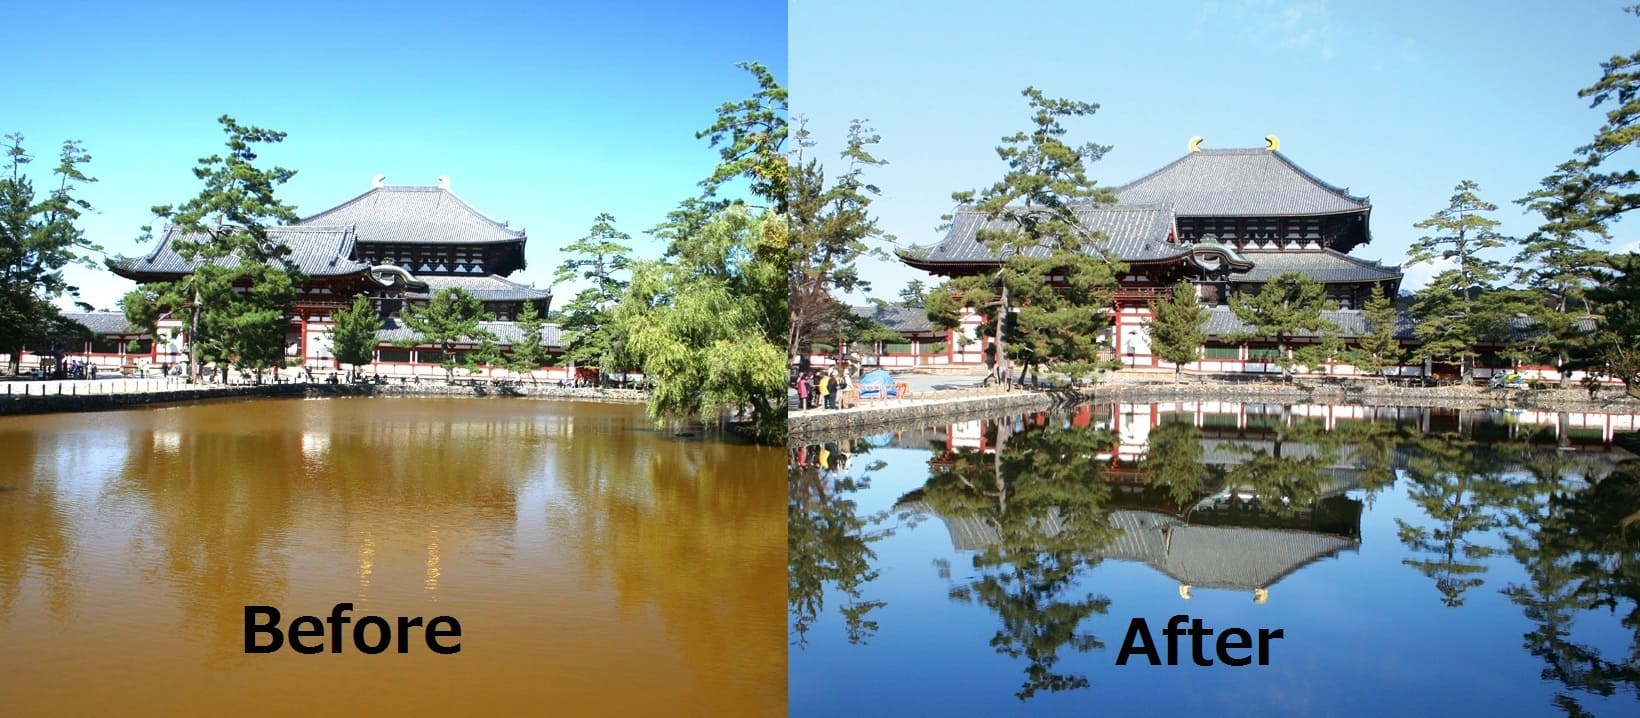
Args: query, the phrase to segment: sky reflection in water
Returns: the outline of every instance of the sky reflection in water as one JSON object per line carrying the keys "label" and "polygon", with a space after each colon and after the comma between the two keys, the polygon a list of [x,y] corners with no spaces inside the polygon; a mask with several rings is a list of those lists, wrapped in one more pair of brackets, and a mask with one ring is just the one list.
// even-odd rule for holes
{"label": "sky reflection in water", "polygon": [[[1123,715],[1179,709],[1255,715],[1632,714],[1639,708],[1640,462],[1610,444],[1614,433],[1635,429],[1634,416],[1432,412],[1427,410],[1183,403],[1105,406],[792,447],[789,467],[791,715]],[[1114,665],[1131,619],[1144,617],[1165,652],[1160,630],[1174,614],[1188,614],[1212,628],[1283,628],[1267,666],[1196,666],[1184,639],[1178,666]]]}

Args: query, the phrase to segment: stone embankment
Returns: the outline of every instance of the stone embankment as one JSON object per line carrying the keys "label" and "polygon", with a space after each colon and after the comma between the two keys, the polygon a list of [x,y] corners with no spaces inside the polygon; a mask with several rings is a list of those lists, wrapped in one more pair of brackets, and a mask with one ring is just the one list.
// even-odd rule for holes
{"label": "stone embankment", "polygon": [[512,397],[638,403],[646,401],[646,394],[639,390],[560,386],[556,384],[493,385],[486,383],[459,384],[425,383],[375,385],[343,384],[276,384],[251,386],[194,385],[154,380],[139,384],[134,381],[128,386],[79,381],[13,383],[10,394],[0,394],[0,415],[114,410],[137,407],[224,399],[366,396]]}
{"label": "stone embankment", "polygon": [[1043,410],[1060,403],[1074,403],[1080,398],[1073,394],[1020,390],[1006,391],[995,389],[968,389],[920,393],[917,398],[880,400],[866,399],[847,409],[792,411],[788,414],[789,431],[794,441],[801,441],[806,434],[830,433],[846,429],[851,431],[878,428],[901,428],[960,420],[966,416],[996,416],[1010,412]]}

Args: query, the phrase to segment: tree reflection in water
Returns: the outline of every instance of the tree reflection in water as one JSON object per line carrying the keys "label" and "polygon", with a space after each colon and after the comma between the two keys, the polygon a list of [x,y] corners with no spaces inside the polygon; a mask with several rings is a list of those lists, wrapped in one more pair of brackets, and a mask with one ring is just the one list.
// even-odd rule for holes
{"label": "tree reflection in water", "polygon": [[[1567,491],[1557,481],[1538,483],[1542,498],[1514,503],[1516,510],[1510,512],[1505,539],[1508,553],[1528,571],[1526,583],[1508,585],[1503,591],[1536,627],[1524,636],[1524,648],[1544,662],[1543,678],[1557,681],[1566,689],[1556,694],[1554,704],[1569,716],[1589,716],[1576,693],[1611,696],[1621,691],[1640,699],[1640,459],[1620,463],[1612,473],[1586,489]],[[1578,617],[1601,610],[1620,615],[1629,640],[1626,655],[1605,656],[1598,648],[1572,639],[1571,633]]]}
{"label": "tree reflection in water", "polygon": [[1078,590],[1078,575],[1099,563],[1101,550],[1120,533],[1108,520],[1109,483],[1105,480],[1106,461],[1116,438],[1108,432],[1057,426],[1028,427],[1016,435],[1008,424],[990,424],[986,432],[998,449],[989,456],[973,450],[960,450],[948,471],[935,473],[923,488],[921,499],[948,523],[963,522],[983,527],[993,534],[971,560],[976,576],[950,588],[952,599],[980,604],[994,610],[1003,624],[989,643],[1000,654],[1027,660],[1026,678],[1016,696],[1023,701],[1042,691],[1054,692],[1088,687],[1086,676],[1054,670],[1064,646],[1084,653],[1104,646],[1095,636],[1079,631],[1082,621],[1109,608],[1111,599]]}
{"label": "tree reflection in water", "polygon": [[[895,509],[911,516],[938,516],[970,567],[940,569],[951,600],[986,608],[1000,623],[989,643],[993,651],[1025,664],[1017,699],[1091,687],[1072,656],[1104,647],[1082,624],[1111,610],[1111,598],[1087,590],[1091,571],[1106,557],[1129,558],[1116,549],[1121,517],[1147,513],[1172,524],[1175,554],[1182,531],[1223,544],[1234,531],[1308,532],[1346,542],[1360,533],[1360,501],[1403,489],[1411,507],[1393,516],[1404,566],[1432,581],[1440,604],[1462,611],[1485,610],[1476,590],[1513,560],[1523,568],[1525,577],[1494,588],[1518,607],[1528,626],[1522,649],[1542,662],[1542,679],[1558,684],[1552,703],[1568,716],[1612,709],[1597,698],[1640,698],[1640,459],[1614,464],[1610,450],[1572,447],[1564,415],[1557,430],[1495,425],[1483,414],[1370,409],[1321,422],[1284,407],[1279,416],[1242,410],[1239,424],[1209,423],[1202,414],[1155,412],[1136,453],[1125,429],[1121,443],[1097,421],[1041,415],[986,422],[968,448],[946,447],[934,453],[925,486],[902,496]],[[888,535],[886,511],[858,517],[853,494],[869,486],[870,472],[852,477],[838,468],[836,456],[857,453],[845,443],[793,452],[789,501],[792,615],[798,644],[822,608],[822,592],[836,586],[851,643],[865,641],[878,627],[868,616],[884,605],[864,589],[878,575],[872,544]],[[1608,632],[1612,615],[1622,633]]]}
{"label": "tree reflection in water", "polygon": [[882,467],[880,461],[867,464],[857,478],[846,473],[857,460],[856,455],[870,449],[864,442],[842,441],[790,448],[788,466],[788,602],[795,645],[806,645],[808,630],[824,609],[825,590],[829,585],[843,597],[839,611],[845,622],[847,639],[852,645],[866,642],[879,627],[870,614],[885,605],[885,601],[865,599],[864,587],[880,573],[871,563],[876,557],[870,545],[892,534],[892,528],[882,528],[888,518],[888,511],[859,516],[853,495],[870,487],[870,474]]}

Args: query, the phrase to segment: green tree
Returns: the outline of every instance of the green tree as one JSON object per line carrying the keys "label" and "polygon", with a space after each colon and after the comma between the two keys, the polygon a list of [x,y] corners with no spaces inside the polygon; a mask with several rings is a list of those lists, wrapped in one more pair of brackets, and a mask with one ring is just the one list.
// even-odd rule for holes
{"label": "green tree", "polygon": [[1204,462],[1205,450],[1202,444],[1203,432],[1185,417],[1185,421],[1163,421],[1151,430],[1148,436],[1147,449],[1139,467],[1145,474],[1147,482],[1152,486],[1166,489],[1169,497],[1179,509],[1187,508],[1198,499],[1204,486],[1210,477],[1210,471]]}
{"label": "green tree", "polygon": [[32,181],[22,170],[32,159],[23,146],[21,134],[6,135],[4,146],[7,164],[0,180],[0,353],[10,354],[8,372],[14,374],[19,370],[20,351],[25,344],[44,340],[61,320],[54,303],[60,296],[77,296],[78,289],[67,284],[62,269],[71,264],[93,266],[88,255],[101,249],[85,239],[84,234],[75,224],[81,214],[92,209],[89,203],[75,195],[81,184],[97,181],[85,175],[80,167],[91,159],[77,141],[64,141],[55,170],[57,184],[44,199],[38,199]]}
{"label": "green tree", "polygon": [[788,206],[791,225],[788,355],[795,360],[808,354],[813,341],[827,329],[846,324],[851,316],[850,308],[836,299],[836,294],[868,289],[870,285],[859,277],[856,260],[872,252],[868,240],[885,238],[868,208],[880,189],[864,180],[866,168],[887,164],[868,150],[881,139],[861,120],[854,120],[850,126],[842,156],[848,167],[828,188],[824,168],[814,158],[805,162],[803,151],[814,144],[803,127],[798,127],[798,150],[793,156],[792,196]]}
{"label": "green tree", "polygon": [[369,298],[361,294],[356,297],[349,308],[337,312],[334,316],[334,327],[329,331],[335,357],[339,362],[350,365],[350,378],[357,376],[360,367],[373,362],[375,349],[378,343],[377,334],[383,324],[374,304]]}
{"label": "green tree", "polygon": [[914,278],[907,283],[905,287],[901,289],[898,295],[900,305],[905,307],[924,308],[929,290],[921,279]]}
{"label": "green tree", "polygon": [[752,433],[760,442],[785,443],[785,358],[776,338],[785,334],[787,286],[786,217],[775,213],[754,214],[745,207],[727,207],[701,229],[675,239],[666,262],[642,261],[634,263],[633,277],[627,296],[616,311],[616,321],[627,340],[627,348],[652,386],[648,403],[649,417],[658,423],[696,418],[707,421],[726,411],[749,411]]}
{"label": "green tree", "polygon": [[1640,252],[1609,256],[1605,262],[1605,268],[1598,273],[1599,287],[1590,291],[1590,298],[1598,318],[1590,335],[1591,363],[1600,367],[1602,373],[1622,380],[1631,395],[1640,387]]}
{"label": "green tree", "polygon": [[1348,353],[1348,361],[1360,372],[1377,375],[1389,381],[1383,373],[1385,369],[1398,366],[1405,354],[1397,335],[1397,314],[1393,300],[1386,294],[1382,284],[1374,284],[1362,314],[1366,325],[1365,332],[1357,339],[1358,347]]}
{"label": "green tree", "polygon": [[1089,143],[1078,146],[1066,145],[1062,119],[1092,115],[1098,108],[1096,104],[1065,99],[1050,99],[1032,86],[1022,91],[1031,108],[1034,128],[1004,138],[996,153],[1009,167],[1003,178],[986,189],[955,192],[952,199],[982,215],[986,223],[976,236],[1002,264],[993,275],[956,278],[941,285],[928,297],[927,312],[934,324],[950,329],[958,325],[963,308],[978,310],[986,319],[988,332],[997,339],[995,368],[1009,374],[1008,361],[1018,360],[1027,372],[1046,367],[1077,380],[1101,366],[1097,338],[1109,324],[1117,274],[1125,269],[1109,249],[1101,232],[1088,230],[1077,209],[1113,203],[1114,196],[1087,177],[1087,164],[1101,158],[1110,147]]}
{"label": "green tree", "polygon": [[151,283],[144,288],[155,306],[137,313],[165,312],[185,316],[190,352],[189,379],[198,381],[203,361],[217,361],[225,378],[228,362],[236,360],[257,369],[283,363],[285,338],[299,276],[285,261],[290,248],[270,238],[267,227],[296,221],[295,210],[274,197],[275,187],[289,180],[296,172],[278,167],[265,170],[255,166],[257,145],[283,142],[285,133],[244,125],[225,115],[218,120],[227,136],[228,153],[202,158],[193,172],[205,185],[197,196],[179,205],[155,206],[154,215],[174,226],[173,249],[194,267],[191,274],[170,282]]}
{"label": "green tree", "polygon": [[455,367],[470,365],[470,356],[455,357],[454,348],[458,343],[471,342],[494,341],[494,335],[480,327],[480,322],[493,321],[493,315],[485,312],[481,301],[462,288],[453,287],[436,291],[426,306],[406,304],[401,314],[402,322],[416,334],[414,338],[395,342],[401,346],[410,347],[426,344],[438,345],[442,358],[441,365],[447,373],[447,379],[452,379]]}
{"label": "green tree", "polygon": [[[770,211],[787,214],[790,185],[788,161],[784,154],[784,144],[788,136],[787,115],[787,91],[762,63],[748,62],[736,64],[756,78],[759,88],[752,96],[743,100],[727,102],[719,107],[717,120],[709,127],[697,133],[697,139],[708,139],[710,146],[719,149],[721,162],[707,179],[701,182],[704,196],[710,200],[722,186],[738,177],[748,179],[752,193],[768,202]],[[711,209],[720,209],[724,203],[708,201]]]}
{"label": "green tree", "polygon": [[[1080,630],[1085,619],[1108,612],[1111,599],[1079,590],[1079,582],[1099,561],[1121,530],[1112,525],[1107,505],[1112,491],[1099,455],[1109,452],[1115,441],[1111,433],[1064,426],[1033,427],[1013,435],[1007,421],[989,422],[985,438],[998,449],[992,457],[968,448],[960,451],[948,470],[935,471],[923,488],[922,498],[943,520],[981,527],[994,539],[977,551],[963,581],[949,589],[952,600],[981,605],[997,613],[1000,625],[988,644],[999,654],[1026,661],[1025,679],[1015,696],[1023,702],[1039,693],[1081,689],[1091,684],[1085,675],[1056,671],[1061,649],[1087,652],[1104,647],[1097,636]],[[947,565],[941,570],[949,577],[952,573]]]}
{"label": "green tree", "polygon": [[1405,470],[1409,484],[1408,495],[1435,522],[1430,526],[1419,526],[1397,517],[1398,537],[1409,550],[1428,555],[1422,558],[1406,558],[1401,561],[1433,580],[1445,606],[1462,606],[1464,592],[1484,584],[1481,575],[1487,571],[1486,561],[1497,549],[1468,537],[1483,537],[1499,525],[1493,500],[1497,485],[1496,477],[1487,478],[1488,468],[1504,465],[1499,457],[1474,440],[1451,435],[1420,435],[1412,438],[1408,453],[1411,457]]}
{"label": "green tree", "polygon": [[1207,338],[1204,326],[1208,315],[1207,309],[1201,305],[1194,286],[1189,283],[1177,284],[1170,298],[1156,302],[1153,306],[1153,314],[1148,323],[1151,345],[1159,359],[1175,364],[1175,381],[1179,377],[1183,365],[1195,361],[1199,350]]}
{"label": "green tree", "polygon": [[[1272,361],[1281,368],[1284,380],[1290,378],[1293,367],[1303,364],[1313,370],[1321,366],[1326,357],[1338,350],[1337,325],[1324,317],[1322,313],[1336,310],[1336,305],[1327,299],[1324,285],[1299,273],[1286,273],[1270,279],[1257,294],[1233,294],[1228,305],[1239,320],[1250,327],[1249,331],[1231,338],[1243,342],[1256,338],[1271,340],[1277,344],[1277,355]],[[1289,351],[1293,340],[1305,335],[1317,336],[1319,341],[1310,343],[1295,351]]]}
{"label": "green tree", "polygon": [[1496,211],[1497,206],[1479,198],[1477,183],[1464,179],[1455,188],[1448,206],[1413,226],[1436,232],[1414,241],[1409,254],[1410,264],[1444,262],[1452,266],[1437,273],[1414,297],[1413,311],[1418,320],[1414,333],[1423,341],[1419,354],[1436,359],[1458,359],[1465,382],[1472,374],[1474,360],[1478,355],[1474,344],[1485,339],[1500,339],[1507,333],[1499,323],[1507,321],[1502,307],[1494,302],[1481,300],[1503,278],[1503,262],[1481,255],[1485,251],[1503,247],[1507,239],[1495,231],[1500,222],[1484,215]]}
{"label": "green tree", "polygon": [[516,373],[528,375],[534,381],[534,371],[547,363],[550,357],[543,343],[542,333],[546,325],[545,319],[540,315],[533,302],[525,302],[524,307],[516,318],[516,326],[521,336],[513,345],[507,363],[507,368]]}
{"label": "green tree", "polygon": [[[1618,166],[1633,158],[1622,153],[1640,140],[1640,71],[1640,50],[1627,55],[1616,55],[1602,64],[1602,76],[1593,84],[1578,91],[1578,97],[1590,100],[1591,109],[1606,106],[1605,121],[1597,130],[1592,141],[1574,150],[1574,157],[1558,166],[1555,171],[1541,181],[1540,187],[1521,201],[1543,212],[1547,222],[1544,229],[1550,235],[1565,236],[1587,231],[1602,237],[1609,236],[1608,223],[1640,205],[1640,175],[1630,166]],[[1640,5],[1623,9],[1640,17]]]}
{"label": "green tree", "polygon": [[615,219],[611,214],[601,213],[594,220],[588,234],[562,249],[569,257],[558,268],[554,282],[584,281],[589,284],[562,308],[562,327],[569,336],[569,342],[564,351],[566,357],[578,364],[591,364],[600,368],[600,381],[619,364],[622,339],[613,320],[612,311],[624,296],[628,283],[618,275],[630,271],[631,236],[615,228]]}

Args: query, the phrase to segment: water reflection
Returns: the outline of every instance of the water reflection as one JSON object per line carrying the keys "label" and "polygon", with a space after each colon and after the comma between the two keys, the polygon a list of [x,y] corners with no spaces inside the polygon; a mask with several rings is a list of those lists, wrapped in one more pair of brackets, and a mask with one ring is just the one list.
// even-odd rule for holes
{"label": "water reflection", "polygon": [[[786,565],[778,487],[767,480],[781,454],[765,448],[680,440],[652,431],[638,406],[524,401],[362,400],[260,401],[81,415],[0,418],[0,687],[7,715],[103,714],[111,704],[135,714],[589,714],[677,714],[779,715],[784,712],[785,647],[781,637],[780,573]],[[393,656],[393,691],[357,690],[380,680],[384,663],[359,656],[244,655],[242,615],[246,604],[274,604],[287,616],[321,613],[348,600],[360,614],[459,617],[465,650],[455,657]]]}
{"label": "water reflection", "polygon": [[[1099,686],[1110,661],[1097,634],[1115,633],[1111,619],[1155,608],[1143,582],[1107,566],[1137,565],[1174,583],[1180,602],[1229,592],[1288,621],[1329,626],[1352,623],[1388,628],[1429,610],[1465,612],[1492,575],[1500,577],[1476,617],[1494,630],[1525,621],[1524,652],[1542,661],[1541,677],[1557,686],[1551,696],[1499,667],[1494,677],[1510,690],[1538,696],[1573,716],[1612,708],[1605,696],[1639,699],[1640,657],[1640,464],[1610,445],[1615,434],[1635,429],[1635,416],[1383,409],[1351,406],[1202,404],[1084,406],[1073,411],[958,424],[871,442],[922,459],[874,463],[869,471],[812,470],[803,463],[825,446],[794,447],[790,472],[792,633],[800,650],[829,637],[825,600],[842,597],[840,621],[850,644],[859,643],[859,621],[847,614],[850,606],[869,606],[876,634],[893,636],[898,603],[930,612],[924,596],[939,584],[951,604],[983,607],[991,619],[943,625],[1015,663],[1025,675],[1012,694],[1019,701]],[[1364,517],[1380,508],[1391,540],[1374,554],[1389,553],[1398,569],[1372,579],[1382,584],[1435,590],[1427,605],[1413,591],[1394,611],[1345,595],[1321,595],[1308,580],[1284,602],[1278,586],[1319,565],[1363,572]],[[832,669],[806,661],[794,668],[794,714],[819,714],[858,707],[805,694],[799,684]],[[1332,673],[1349,674],[1389,658],[1341,651],[1312,658]],[[925,518],[944,528],[945,548],[895,538]],[[884,651],[905,651],[904,660],[970,670],[973,659],[915,653],[891,639]],[[916,571],[918,554],[935,563],[931,579],[879,585],[883,570]],[[1101,703],[1135,690],[1126,673],[1110,676]],[[1396,657],[1429,653],[1414,633],[1393,647]],[[1001,707],[970,695],[953,699],[952,708]],[[1195,689],[1244,690],[1192,674]],[[1433,677],[1454,667],[1437,662],[1419,669]],[[885,565],[878,557],[888,546],[901,563]],[[870,648],[856,648],[855,658],[868,660]],[[826,491],[803,488],[821,478]],[[1498,700],[1520,709],[1518,696]]]}

